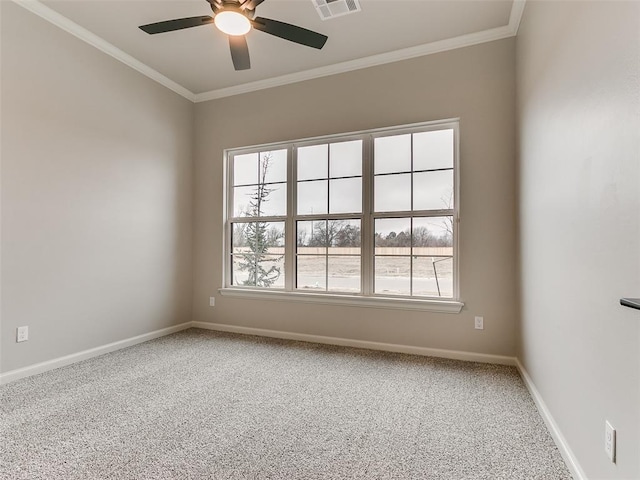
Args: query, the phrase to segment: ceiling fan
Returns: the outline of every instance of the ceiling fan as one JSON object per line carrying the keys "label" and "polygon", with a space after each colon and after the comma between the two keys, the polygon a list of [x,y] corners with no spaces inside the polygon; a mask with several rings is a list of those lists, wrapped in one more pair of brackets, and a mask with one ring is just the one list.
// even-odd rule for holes
{"label": "ceiling fan", "polygon": [[159,22],[141,26],[139,28],[149,34],[157,34],[214,23],[219,30],[228,35],[231,55],[235,70],[245,70],[250,68],[250,60],[247,42],[245,36],[252,28],[296,43],[318,49],[322,48],[327,41],[328,37],[319,33],[294,25],[262,17],[255,17],[255,8],[266,0],[206,0],[210,5],[214,15],[183,18]]}

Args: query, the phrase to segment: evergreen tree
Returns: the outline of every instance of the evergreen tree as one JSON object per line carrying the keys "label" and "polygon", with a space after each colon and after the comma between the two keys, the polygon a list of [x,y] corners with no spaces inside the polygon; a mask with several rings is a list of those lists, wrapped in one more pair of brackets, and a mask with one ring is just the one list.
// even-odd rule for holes
{"label": "evergreen tree", "polygon": [[[239,270],[248,272],[248,278],[242,283],[247,286],[270,287],[280,278],[281,270],[277,263],[284,257],[270,255],[269,248],[277,245],[284,233],[273,227],[269,228],[267,222],[257,221],[244,224],[241,234],[243,242],[250,251],[240,254]],[[270,153],[266,153],[261,156],[260,163],[260,176],[256,190],[249,203],[248,216],[259,218],[263,215],[263,210],[270,194],[274,190],[266,185],[266,181],[271,159]]]}

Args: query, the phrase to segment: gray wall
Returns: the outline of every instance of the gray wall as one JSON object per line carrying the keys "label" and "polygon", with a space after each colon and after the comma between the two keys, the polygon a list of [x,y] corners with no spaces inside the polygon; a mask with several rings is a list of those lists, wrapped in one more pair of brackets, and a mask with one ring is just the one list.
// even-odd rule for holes
{"label": "gray wall", "polygon": [[[2,157],[1,201],[2,237],[1,371],[6,371],[102,345],[190,320],[191,284],[191,212],[193,104],[11,2],[1,2],[2,71],[1,75]],[[28,324],[31,338],[25,343],[15,344],[15,327]]]}
{"label": "gray wall", "polygon": [[[514,38],[252,93],[196,104],[193,320],[397,344],[515,356],[518,306],[517,297],[515,221],[515,81]],[[223,245],[223,149],[431,120],[450,118],[461,117],[460,286],[465,309],[458,315],[322,305],[218,297],[215,308],[208,307],[208,296],[214,296],[222,285]],[[485,331],[473,330],[473,315],[485,315]]]}
{"label": "gray wall", "polygon": [[[527,3],[517,41],[517,75],[520,140],[520,222],[522,286],[522,340],[520,357],[589,479],[640,479],[640,312],[618,306],[620,296],[640,296],[640,2],[534,2]],[[618,429],[618,465],[610,464],[604,453],[604,429],[606,418]]]}

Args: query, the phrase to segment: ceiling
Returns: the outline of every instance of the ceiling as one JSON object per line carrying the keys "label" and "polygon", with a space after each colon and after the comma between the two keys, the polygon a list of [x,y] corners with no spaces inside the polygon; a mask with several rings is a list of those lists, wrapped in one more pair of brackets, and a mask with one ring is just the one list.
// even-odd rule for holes
{"label": "ceiling", "polygon": [[525,0],[360,0],[361,11],[325,20],[321,19],[312,0],[267,0],[256,8],[256,15],[295,24],[327,35],[329,39],[323,50],[315,50],[254,30],[246,34],[251,57],[251,70],[234,71],[226,36],[211,24],[157,35],[149,35],[138,29],[139,25],[177,18],[213,14],[206,0],[148,0],[140,1],[104,0],[30,0],[19,4],[128,64],[193,101],[200,101],[404,59],[515,35]]}

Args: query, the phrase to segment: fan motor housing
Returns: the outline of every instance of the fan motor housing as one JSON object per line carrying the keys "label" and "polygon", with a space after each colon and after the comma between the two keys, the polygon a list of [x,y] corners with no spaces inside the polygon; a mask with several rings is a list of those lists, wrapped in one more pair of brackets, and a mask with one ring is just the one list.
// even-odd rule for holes
{"label": "fan motor housing", "polygon": [[240,13],[250,19],[253,19],[255,15],[255,9],[250,10],[242,8],[242,3],[238,0],[205,0],[209,3],[214,15],[222,11],[232,11]]}

